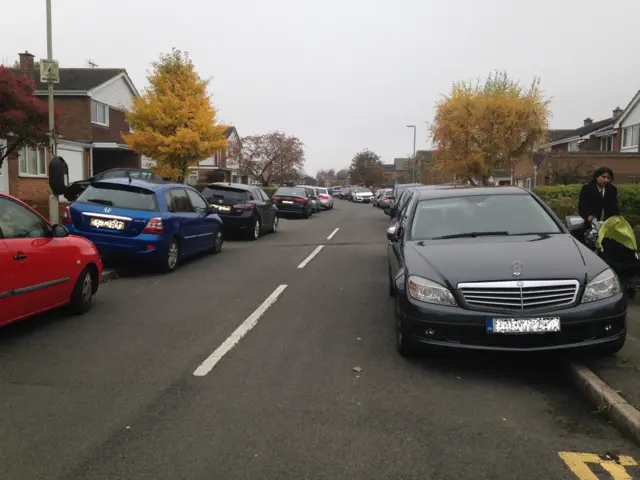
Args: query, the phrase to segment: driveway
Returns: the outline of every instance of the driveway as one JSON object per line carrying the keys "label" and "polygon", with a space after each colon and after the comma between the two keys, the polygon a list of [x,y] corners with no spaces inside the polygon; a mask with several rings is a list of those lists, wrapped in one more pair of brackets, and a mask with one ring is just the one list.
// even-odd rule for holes
{"label": "driveway", "polygon": [[[21,322],[0,331],[0,433],[0,478],[13,480],[216,479],[456,479],[565,479],[624,478],[612,464],[602,463],[606,455],[624,455],[622,464],[640,458],[640,450],[618,433],[574,388],[564,373],[564,358],[550,355],[509,356],[471,355],[405,360],[394,351],[393,304],[387,295],[385,231],[389,218],[372,206],[336,201],[334,209],[305,220],[282,221],[280,232],[253,242],[228,242],[220,255],[196,259],[169,276],[127,271],[118,280],[104,284],[95,300],[95,309],[84,317],[69,318],[56,313]],[[625,467],[629,475],[640,474],[638,467]]]}

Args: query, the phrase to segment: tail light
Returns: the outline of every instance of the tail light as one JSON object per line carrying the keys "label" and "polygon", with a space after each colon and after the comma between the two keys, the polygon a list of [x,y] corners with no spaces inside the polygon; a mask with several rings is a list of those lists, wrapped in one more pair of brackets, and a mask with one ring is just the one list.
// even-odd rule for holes
{"label": "tail light", "polygon": [[143,230],[143,233],[150,234],[162,235],[164,232],[163,223],[161,217],[154,217],[149,220],[147,224]]}
{"label": "tail light", "polygon": [[388,200],[388,197],[385,196],[381,199],[384,200]]}
{"label": "tail light", "polygon": [[66,206],[64,210],[62,222],[64,224],[72,224],[71,213],[70,215],[70,210],[69,206]]}
{"label": "tail light", "polygon": [[296,198],[295,201],[299,203],[306,204],[307,202],[307,200],[302,198]]}
{"label": "tail light", "polygon": [[320,197],[325,200],[329,199],[329,196],[328,195],[324,195],[324,194]]}
{"label": "tail light", "polygon": [[272,200],[277,201],[281,200],[280,199],[280,197],[278,196],[272,196]]}
{"label": "tail light", "polygon": [[241,203],[233,206],[233,208],[238,209],[246,210],[250,210],[254,208],[255,206],[254,204],[250,203]]}

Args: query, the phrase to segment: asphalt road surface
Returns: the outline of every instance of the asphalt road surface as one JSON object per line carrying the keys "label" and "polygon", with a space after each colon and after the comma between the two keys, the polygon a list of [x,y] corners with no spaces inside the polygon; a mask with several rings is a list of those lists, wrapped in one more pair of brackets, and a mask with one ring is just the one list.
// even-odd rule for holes
{"label": "asphalt road surface", "polygon": [[[103,285],[88,316],[69,318],[58,312],[15,324],[0,330],[0,480],[227,479],[527,479],[624,478],[618,465],[601,463],[602,454],[630,456],[621,463],[640,460],[640,450],[622,436],[568,382],[561,357],[469,355],[405,360],[394,351],[393,302],[387,297],[386,215],[371,206],[336,201],[335,209],[304,220],[281,221],[281,231],[255,242],[229,241],[220,255],[197,258],[169,276],[126,270],[122,278]],[[638,467],[625,467],[629,476],[640,475]]]}

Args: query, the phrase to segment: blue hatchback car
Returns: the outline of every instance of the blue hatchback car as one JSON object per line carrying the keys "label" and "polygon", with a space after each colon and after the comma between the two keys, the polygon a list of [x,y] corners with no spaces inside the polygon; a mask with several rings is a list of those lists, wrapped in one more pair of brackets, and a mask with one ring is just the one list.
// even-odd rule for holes
{"label": "blue hatchback car", "polygon": [[146,261],[154,263],[167,272],[175,270],[183,258],[203,252],[216,253],[221,251],[223,244],[222,221],[198,191],[187,185],[128,179],[113,179],[92,183],[66,211],[63,221],[71,233],[87,238],[95,244],[102,257]]}

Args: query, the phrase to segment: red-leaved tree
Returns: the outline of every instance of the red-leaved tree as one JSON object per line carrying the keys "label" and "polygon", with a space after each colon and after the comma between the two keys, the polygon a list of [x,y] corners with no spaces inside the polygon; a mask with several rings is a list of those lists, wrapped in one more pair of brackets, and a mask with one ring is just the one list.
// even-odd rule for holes
{"label": "red-leaved tree", "polygon": [[12,69],[0,65],[0,168],[6,158],[14,152],[24,147],[38,148],[46,144],[49,138],[48,117],[48,104],[38,99],[33,94],[36,85],[31,79],[15,75]]}

